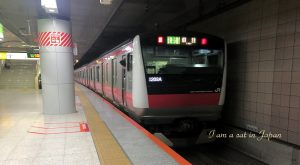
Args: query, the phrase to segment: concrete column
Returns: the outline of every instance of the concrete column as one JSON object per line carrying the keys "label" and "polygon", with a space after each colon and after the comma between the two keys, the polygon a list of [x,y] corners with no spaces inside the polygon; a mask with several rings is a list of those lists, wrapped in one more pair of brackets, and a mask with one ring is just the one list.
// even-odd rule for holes
{"label": "concrete column", "polygon": [[69,21],[62,20],[51,18],[53,19],[42,19],[38,20],[38,38],[40,49],[40,59],[41,67],[42,85],[43,107],[44,114],[63,114],[76,112],[75,109],[75,92],[74,88],[73,65],[73,58],[71,36],[71,27]]}

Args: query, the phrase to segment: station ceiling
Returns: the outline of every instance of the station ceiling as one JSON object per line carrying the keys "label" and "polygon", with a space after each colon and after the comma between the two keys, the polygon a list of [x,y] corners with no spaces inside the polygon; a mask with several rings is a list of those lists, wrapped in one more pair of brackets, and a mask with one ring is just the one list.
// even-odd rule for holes
{"label": "station ceiling", "polygon": [[[220,14],[245,3],[251,0],[112,0],[112,5],[101,5],[98,0],[57,0],[59,11],[58,18],[70,20],[72,25],[72,41],[77,44],[78,54],[74,59],[80,60],[74,67],[80,66],[90,61],[99,56],[104,52],[110,49],[131,37],[139,33],[154,31],[181,31],[186,30],[188,26],[218,14]],[[26,51],[35,52],[38,47],[36,42],[37,34],[37,19],[50,17],[41,9],[40,0],[1,0],[0,9],[0,22],[5,26],[4,41],[0,41],[0,51]]]}

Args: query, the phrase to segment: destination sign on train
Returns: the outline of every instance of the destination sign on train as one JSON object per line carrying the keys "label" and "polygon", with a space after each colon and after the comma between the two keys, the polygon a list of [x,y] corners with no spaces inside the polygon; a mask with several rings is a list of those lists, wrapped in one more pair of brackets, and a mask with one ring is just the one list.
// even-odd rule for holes
{"label": "destination sign on train", "polygon": [[158,44],[175,45],[187,45],[194,46],[198,44],[201,45],[206,45],[207,43],[207,39],[205,38],[190,37],[180,36],[158,36],[157,41]]}

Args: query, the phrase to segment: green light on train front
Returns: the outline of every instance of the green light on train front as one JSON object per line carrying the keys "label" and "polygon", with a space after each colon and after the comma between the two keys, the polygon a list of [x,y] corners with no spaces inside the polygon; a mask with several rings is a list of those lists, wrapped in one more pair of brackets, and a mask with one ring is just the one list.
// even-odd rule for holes
{"label": "green light on train front", "polygon": [[180,37],[178,36],[167,36],[167,44],[172,45],[180,45]]}

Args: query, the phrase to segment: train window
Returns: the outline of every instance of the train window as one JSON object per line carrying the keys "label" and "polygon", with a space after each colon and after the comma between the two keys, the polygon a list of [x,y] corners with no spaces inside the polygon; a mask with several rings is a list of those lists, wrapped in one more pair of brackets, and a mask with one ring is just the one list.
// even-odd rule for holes
{"label": "train window", "polygon": [[95,80],[95,67],[92,67],[92,80]]}
{"label": "train window", "polygon": [[106,82],[108,82],[108,63],[106,63],[106,69],[105,67],[106,73],[105,77],[106,75]]}
{"label": "train window", "polygon": [[223,66],[223,50],[219,49],[209,49],[195,48],[175,47],[153,46],[144,46],[142,50],[146,73],[149,74],[195,74],[202,73],[200,68],[217,68],[221,69]]}
{"label": "train window", "polygon": [[127,57],[127,71],[131,71],[132,69],[132,54],[128,54]]}
{"label": "train window", "polygon": [[99,82],[100,82],[99,77],[99,68],[101,67],[97,66],[96,69],[96,81]]}
{"label": "train window", "polygon": [[90,80],[92,80],[92,68],[89,69],[90,75]]}

